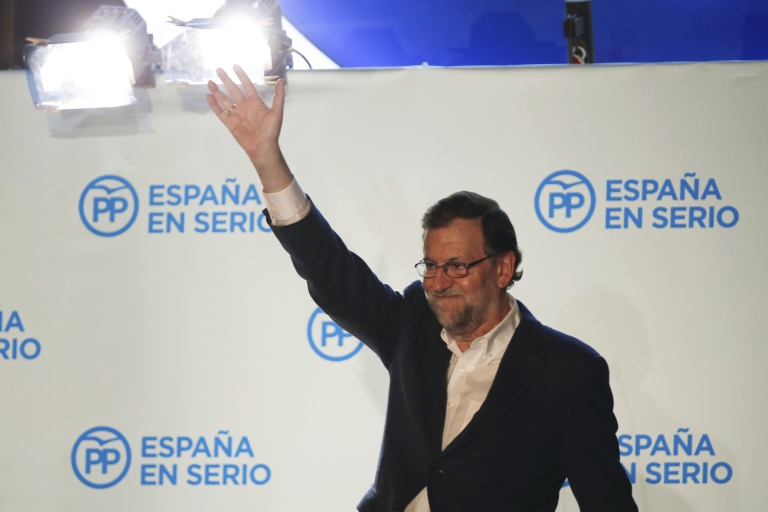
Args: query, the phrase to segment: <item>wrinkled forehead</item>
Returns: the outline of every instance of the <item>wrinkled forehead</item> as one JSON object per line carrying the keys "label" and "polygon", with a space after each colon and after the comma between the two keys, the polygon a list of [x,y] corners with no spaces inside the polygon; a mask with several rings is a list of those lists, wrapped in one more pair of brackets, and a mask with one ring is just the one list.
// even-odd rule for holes
{"label": "wrinkled forehead", "polygon": [[424,234],[424,258],[436,261],[463,260],[469,258],[479,259],[485,255],[481,219],[456,219],[444,227],[428,229]]}

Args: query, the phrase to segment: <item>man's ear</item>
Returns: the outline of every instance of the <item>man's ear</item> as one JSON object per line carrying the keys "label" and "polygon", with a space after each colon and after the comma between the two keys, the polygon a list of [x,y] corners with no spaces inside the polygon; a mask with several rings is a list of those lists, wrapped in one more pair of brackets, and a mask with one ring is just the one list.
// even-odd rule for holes
{"label": "man's ear", "polygon": [[498,279],[497,283],[500,288],[506,288],[511,281],[514,275],[514,271],[516,260],[516,258],[513,252],[507,252],[500,256],[497,267],[498,269]]}

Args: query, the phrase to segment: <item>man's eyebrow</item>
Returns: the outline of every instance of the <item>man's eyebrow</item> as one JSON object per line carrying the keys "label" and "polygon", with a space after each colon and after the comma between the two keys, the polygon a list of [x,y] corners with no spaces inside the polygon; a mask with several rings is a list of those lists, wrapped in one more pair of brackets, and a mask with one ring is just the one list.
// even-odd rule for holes
{"label": "man's eyebrow", "polygon": [[[454,262],[463,263],[463,259],[457,256],[454,256],[450,258],[445,262]],[[432,263],[436,263],[435,261],[430,258],[426,256],[422,257],[422,261]]]}

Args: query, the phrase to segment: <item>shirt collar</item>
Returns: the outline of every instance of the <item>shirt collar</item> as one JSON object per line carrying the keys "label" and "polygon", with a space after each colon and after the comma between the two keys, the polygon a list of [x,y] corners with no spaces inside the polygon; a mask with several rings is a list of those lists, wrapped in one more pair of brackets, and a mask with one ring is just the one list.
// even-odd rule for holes
{"label": "shirt collar", "polygon": [[[507,315],[490,331],[484,335],[479,337],[472,342],[472,347],[481,344],[485,344],[483,356],[487,363],[501,358],[510,342],[515,330],[520,322],[520,312],[517,302],[513,296],[506,294],[511,308]],[[460,358],[462,353],[455,339],[448,334],[444,328],[441,332],[441,337],[453,354]]]}

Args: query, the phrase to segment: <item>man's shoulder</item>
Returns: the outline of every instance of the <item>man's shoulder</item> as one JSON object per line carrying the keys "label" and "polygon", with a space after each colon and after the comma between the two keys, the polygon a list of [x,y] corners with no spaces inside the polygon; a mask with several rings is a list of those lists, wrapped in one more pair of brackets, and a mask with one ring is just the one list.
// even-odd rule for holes
{"label": "man's shoulder", "polygon": [[426,304],[426,298],[422,282],[417,280],[411,283],[403,289],[403,294],[406,298],[410,298],[412,300],[420,300]]}
{"label": "man's shoulder", "polygon": [[532,322],[543,351],[547,354],[548,359],[555,360],[578,366],[602,365],[604,360],[595,349],[580,339],[543,324],[534,318],[532,314],[520,302],[522,320]]}
{"label": "man's shoulder", "polygon": [[562,332],[548,326],[542,325],[542,328],[546,336],[552,341],[553,349],[557,350],[565,354],[575,357],[581,357],[589,359],[601,358],[600,354],[591,346],[579,339],[571,335]]}
{"label": "man's shoulder", "polygon": [[402,293],[404,298],[404,316],[411,319],[412,321],[417,319],[420,321],[434,319],[434,315],[429,307],[421,281],[416,280],[405,287]]}

